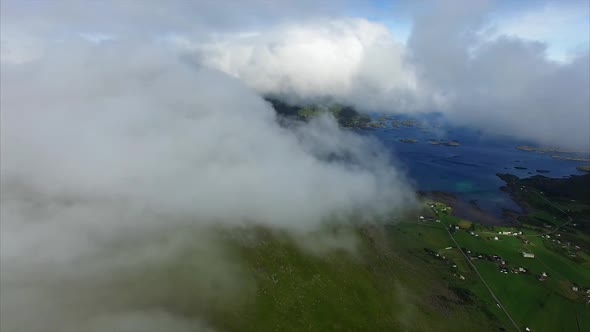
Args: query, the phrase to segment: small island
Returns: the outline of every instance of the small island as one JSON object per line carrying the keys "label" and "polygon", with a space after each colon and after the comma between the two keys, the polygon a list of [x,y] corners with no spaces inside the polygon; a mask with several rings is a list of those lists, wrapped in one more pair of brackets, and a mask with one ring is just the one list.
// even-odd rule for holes
{"label": "small island", "polygon": [[522,146],[518,146],[515,148],[523,151],[543,153],[552,153],[569,154],[569,156],[565,155],[560,155],[556,154],[551,156],[552,158],[562,160],[573,161],[586,162],[590,162],[590,157],[587,152],[574,151],[566,150],[561,148],[555,147],[537,147],[524,145]]}
{"label": "small island", "polygon": [[578,170],[584,172],[590,173],[590,165],[586,166],[579,166],[575,168]]}
{"label": "small island", "polygon": [[414,120],[393,120],[391,125],[392,125],[393,128],[408,127],[413,127],[417,125],[417,122]]}
{"label": "small island", "polygon": [[428,142],[432,145],[449,146],[457,147],[455,146],[460,146],[460,143],[456,141],[452,140],[450,141],[434,140],[430,140],[430,142]]}
{"label": "small island", "polygon": [[407,143],[416,143],[419,141],[415,139],[411,139],[403,138],[404,139],[399,139],[400,142]]}
{"label": "small island", "polygon": [[518,146],[515,148],[524,151],[534,152],[545,153],[549,152],[556,153],[580,153],[577,151],[573,151],[567,150],[557,147],[537,147],[524,145],[522,146]]}
{"label": "small island", "polygon": [[575,161],[586,162],[590,162],[590,160],[589,158],[575,157],[569,157],[565,156],[553,155],[552,158],[562,160]]}

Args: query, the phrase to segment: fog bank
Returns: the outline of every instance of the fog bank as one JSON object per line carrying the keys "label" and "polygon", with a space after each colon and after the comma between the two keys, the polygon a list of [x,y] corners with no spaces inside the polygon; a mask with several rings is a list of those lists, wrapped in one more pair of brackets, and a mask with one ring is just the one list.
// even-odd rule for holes
{"label": "fog bank", "polygon": [[[174,53],[150,47],[114,42],[100,45],[86,42],[52,50],[41,59],[21,64],[3,64],[1,79],[1,237],[0,241],[3,331],[75,330],[106,329],[118,331],[138,330],[139,326],[169,325],[168,330],[182,331],[201,325],[199,317],[185,322],[182,312],[172,304],[182,291],[200,290],[190,296],[190,302],[205,309],[231,296],[235,303],[249,288],[248,276],[224,252],[224,245],[206,230],[217,226],[261,225],[298,232],[312,231],[327,221],[368,220],[410,207],[414,202],[414,192],[377,142],[340,129],[333,118],[325,117],[290,128],[280,127],[271,105],[237,79],[182,59]],[[169,265],[188,263],[195,267],[194,280],[177,292],[158,283]],[[205,292],[211,280],[222,285]],[[145,296],[146,288],[160,293]],[[146,272],[153,276],[141,285]],[[126,288],[137,282],[138,289]],[[188,254],[188,261],[177,261]]]}

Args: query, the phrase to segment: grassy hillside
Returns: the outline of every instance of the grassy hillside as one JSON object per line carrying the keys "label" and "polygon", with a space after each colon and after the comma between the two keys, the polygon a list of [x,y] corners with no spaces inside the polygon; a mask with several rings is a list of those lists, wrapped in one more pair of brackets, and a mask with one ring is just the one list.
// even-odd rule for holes
{"label": "grassy hillside", "polygon": [[[576,258],[566,255],[537,229],[528,227],[494,227],[484,226],[457,218],[442,204],[426,203],[424,214],[434,218],[407,217],[405,221],[384,225],[348,226],[358,240],[356,251],[334,250],[316,254],[304,249],[291,237],[264,229],[246,230],[248,242],[233,241],[233,248],[253,275],[257,286],[255,295],[235,314],[236,320],[213,322],[215,326],[231,331],[433,331],[480,331],[517,330],[483,283],[483,279],[520,329],[530,328],[534,331],[587,331],[590,326],[586,291],[590,285],[590,261],[584,249],[576,249]],[[535,258],[524,257],[522,252],[533,253]],[[548,276],[544,281],[538,281],[543,272]],[[481,279],[469,262],[477,269]],[[510,232],[511,236],[498,233]],[[527,272],[518,272],[519,267]]]}
{"label": "grassy hillside", "polygon": [[[224,320],[213,322],[215,326],[232,331],[412,331],[450,331],[465,330],[496,331],[505,323],[488,309],[489,301],[478,299],[467,290],[462,289],[446,263],[432,259],[423,246],[434,247],[450,244],[445,230],[424,227],[420,225],[401,224],[392,228],[369,226],[356,228],[355,233],[359,240],[357,249],[353,254],[337,250],[317,255],[303,249],[287,236],[280,236],[261,229],[248,231],[248,239],[256,238],[255,245],[234,243],[234,247],[241,256],[256,280],[256,294],[232,321]],[[417,230],[424,238],[425,242],[413,238]]]}
{"label": "grassy hillside", "polygon": [[[170,266],[147,271],[143,280],[118,286],[135,299],[134,288],[150,306],[157,305],[187,317],[196,317],[218,331],[524,331],[527,327],[534,331],[590,331],[590,259],[587,248],[588,234],[579,229],[585,218],[577,219],[588,207],[582,199],[540,200],[538,189],[530,186],[520,191],[523,199],[530,198],[528,218],[539,217],[551,222],[548,226],[524,224],[510,227],[491,227],[458,218],[443,204],[425,200],[422,215],[407,216],[392,223],[336,226],[311,234],[301,234],[251,226],[217,230],[214,243],[222,244],[223,259],[215,261],[218,254],[205,261],[197,257],[212,250],[205,244],[198,245],[200,254],[187,254]],[[534,254],[534,258],[524,257],[523,252]],[[220,273],[211,273],[213,267]]]}

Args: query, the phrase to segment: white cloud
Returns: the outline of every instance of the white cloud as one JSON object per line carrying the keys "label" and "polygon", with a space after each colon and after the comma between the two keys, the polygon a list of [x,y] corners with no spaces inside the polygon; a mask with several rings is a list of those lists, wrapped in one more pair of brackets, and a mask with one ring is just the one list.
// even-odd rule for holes
{"label": "white cloud", "polygon": [[448,102],[445,112],[452,120],[490,132],[506,134],[534,141],[539,144],[567,147],[586,151],[590,150],[590,78],[588,50],[567,63],[558,63],[547,58],[545,54],[546,44],[506,36],[491,40],[482,40],[478,32],[486,23],[486,6],[467,9],[463,0],[450,3],[440,4],[445,10],[433,11],[417,18],[415,28],[408,44],[414,65],[420,73],[419,79],[441,95],[445,96]]}
{"label": "white cloud", "polygon": [[[0,243],[2,295],[1,301],[3,330],[35,332],[48,325],[60,330],[99,315],[123,315],[127,312],[105,312],[97,307],[137,310],[144,308],[127,302],[128,294],[113,295],[112,304],[95,301],[96,292],[112,288],[119,278],[127,278],[127,269],[139,271],[146,266],[159,265],[182,254],[188,239],[178,235],[186,228],[192,242],[210,225],[238,225],[256,223],[289,230],[309,231],[328,221],[370,218],[413,206],[414,193],[377,143],[339,128],[333,119],[324,118],[290,129],[279,126],[271,106],[241,82],[226,75],[182,61],[175,54],[154,47],[119,41],[98,43],[83,42],[50,49],[40,59],[20,64],[3,64],[1,79],[1,221],[2,230]],[[211,272],[211,280],[223,280],[223,276],[241,276],[239,269],[223,265],[232,259],[208,250],[196,259],[204,260],[197,283],[207,283],[203,270]],[[202,305],[225,296],[221,292],[240,293],[239,284],[233,278],[208,297],[202,291],[193,299]],[[73,295],[50,305],[42,299],[52,297],[66,279]],[[166,238],[181,242],[180,248],[163,262],[158,257],[171,250]],[[147,310],[167,305],[157,296],[149,302]],[[113,280],[95,280],[93,271],[112,276]],[[125,247],[135,238],[139,238],[135,251]],[[74,302],[78,310],[63,316]],[[29,312],[25,320],[19,312]],[[157,284],[145,288],[161,289]],[[145,297],[135,293],[138,301]],[[122,245],[121,251],[110,251]],[[193,247],[189,252],[202,252]]]}
{"label": "white cloud", "polygon": [[202,63],[225,72],[242,80],[260,92],[306,98],[330,97],[364,108],[384,110],[384,105],[401,110],[416,106],[405,99],[416,102],[415,95],[427,95],[420,90],[412,66],[404,61],[406,51],[402,44],[396,41],[385,26],[360,19],[348,19],[285,25],[248,38],[235,38],[231,36],[211,43],[193,45],[193,49],[197,52]]}

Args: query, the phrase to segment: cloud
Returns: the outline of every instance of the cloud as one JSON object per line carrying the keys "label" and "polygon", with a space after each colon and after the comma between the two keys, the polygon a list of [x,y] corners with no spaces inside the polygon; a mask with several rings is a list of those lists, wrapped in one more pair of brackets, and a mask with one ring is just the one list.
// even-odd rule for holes
{"label": "cloud", "polygon": [[439,94],[447,102],[443,110],[453,121],[478,128],[488,132],[506,134],[552,146],[563,146],[588,151],[590,147],[590,79],[588,51],[565,63],[557,63],[546,56],[546,44],[538,41],[529,41],[513,37],[503,36],[490,41],[477,34],[485,24],[485,14],[489,12],[486,6],[472,3],[467,7],[462,0],[444,4],[445,10],[433,11],[417,17],[414,30],[407,45],[420,80]]}
{"label": "cloud", "polygon": [[480,32],[488,25],[486,18],[492,7],[486,2],[456,1],[420,9],[416,14],[412,33],[406,45],[399,43],[384,25],[362,19],[327,20],[302,24],[288,24],[247,37],[227,36],[210,43],[193,43],[182,47],[196,52],[201,63],[223,71],[241,80],[263,94],[276,94],[309,101],[331,99],[355,106],[361,110],[373,110],[391,112],[441,111],[457,124],[467,125],[492,134],[506,134],[545,145],[560,146],[583,150],[589,149],[590,139],[589,117],[590,101],[589,92],[588,51],[575,56],[568,62],[555,62],[546,56],[547,44],[503,35],[490,39]]}
{"label": "cloud", "polygon": [[[405,46],[383,25],[366,19],[346,17],[350,11],[337,3],[312,1],[283,4],[253,0],[230,5],[226,2],[132,2],[119,5],[106,1],[89,4],[1,2],[0,37],[2,44],[0,82],[1,207],[0,267],[2,331],[101,330],[127,331],[147,326],[169,330],[209,330],[206,318],[200,316],[209,309],[241,304],[257,287],[224,245],[215,228],[255,224],[297,232],[311,232],[327,221],[382,217],[414,204],[413,189],[376,141],[341,129],[327,116],[305,124],[278,125],[273,111],[260,94],[279,94],[302,100],[330,99],[366,110],[409,112],[440,110],[454,121],[492,132],[507,133],[546,144],[587,148],[590,141],[588,52],[562,64],[546,58],[546,44],[512,37],[485,38],[480,35],[490,8],[478,2],[446,2],[444,8],[429,7],[415,15],[413,32]],[[302,247],[317,254],[333,248],[350,251],[356,241],[352,235],[338,234],[313,243],[301,242]],[[186,269],[187,254],[193,264]]]}
{"label": "cloud", "polygon": [[403,108],[405,99],[419,93],[416,81],[411,65],[404,63],[405,48],[397,42],[386,27],[361,19],[347,19],[327,21],[286,25],[246,38],[229,38],[211,43],[192,45],[202,63],[221,70],[242,80],[260,92],[298,97],[303,99],[329,97],[365,107],[383,108],[379,103],[371,104],[375,97],[379,98],[388,95],[387,102],[397,100],[396,107]]}
{"label": "cloud", "polygon": [[[169,297],[179,293],[162,287],[158,278],[146,280],[141,291],[127,290],[97,301],[97,296],[108,289],[119,289],[148,270],[154,275],[188,253],[196,256],[191,262],[200,275],[185,288],[201,290],[191,296],[197,306],[211,306],[225,298],[241,295],[247,275],[234,265],[217,240],[207,241],[209,227],[257,224],[300,232],[311,231],[327,221],[381,217],[414,204],[414,192],[376,142],[338,127],[334,119],[325,116],[310,123],[281,128],[270,105],[241,82],[220,72],[201,67],[157,47],[112,41],[99,44],[81,41],[46,50],[44,57],[21,64],[3,64],[1,79],[1,215],[2,231],[0,240],[3,327],[8,331],[38,331],[48,325],[60,330],[76,327],[82,321],[100,319],[99,324],[128,326],[129,320],[141,319],[157,308],[169,309]],[[180,312],[164,312],[159,323],[192,324],[173,319]],[[222,283],[209,294],[204,291],[212,281]],[[62,295],[64,282],[72,295]],[[196,248],[192,241],[200,241],[207,246]],[[144,294],[146,288],[161,293]]]}
{"label": "cloud", "polygon": [[[557,64],[548,54],[556,43],[539,31],[515,27],[515,23],[537,22],[540,17],[551,17],[551,25],[560,25],[564,30],[559,35],[578,35],[577,31],[588,24],[583,5],[548,3],[544,7],[519,9],[491,1],[465,1],[435,2],[428,5],[398,4],[393,9],[412,14],[412,30],[407,43],[400,42],[384,24],[362,18],[351,18],[349,14],[383,17],[389,15],[369,6],[357,7],[342,1],[281,3],[251,0],[236,5],[220,2],[172,2],[165,5],[156,2],[116,4],[106,1],[87,6],[58,4],[31,6],[8,1],[2,3],[2,62],[23,62],[39,57],[47,50],[86,36],[105,36],[183,50],[202,64],[228,73],[263,94],[279,94],[293,99],[312,101],[326,99],[353,105],[361,110],[395,112],[441,111],[457,123],[471,126],[491,134],[508,134],[543,145],[555,145],[577,149],[589,149],[588,111],[590,104],[587,62],[589,48],[578,50]],[[575,17],[577,23],[570,27],[560,24],[565,18]]]}

